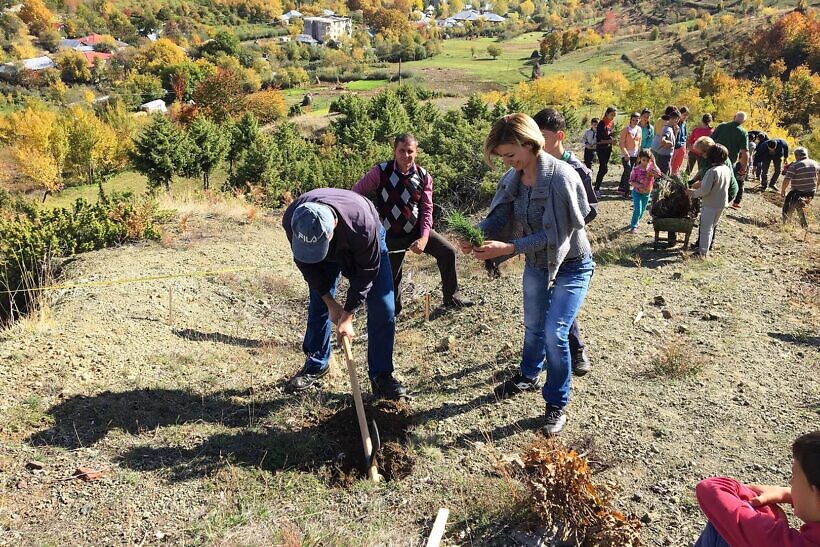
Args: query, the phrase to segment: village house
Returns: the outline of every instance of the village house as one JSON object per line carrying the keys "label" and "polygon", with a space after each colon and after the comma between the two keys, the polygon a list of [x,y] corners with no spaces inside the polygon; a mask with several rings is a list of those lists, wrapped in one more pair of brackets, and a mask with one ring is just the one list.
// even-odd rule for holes
{"label": "village house", "polygon": [[334,16],[324,17],[304,17],[304,23],[303,34],[310,36],[318,42],[337,41],[343,36],[350,36],[352,33],[352,23],[350,18]]}

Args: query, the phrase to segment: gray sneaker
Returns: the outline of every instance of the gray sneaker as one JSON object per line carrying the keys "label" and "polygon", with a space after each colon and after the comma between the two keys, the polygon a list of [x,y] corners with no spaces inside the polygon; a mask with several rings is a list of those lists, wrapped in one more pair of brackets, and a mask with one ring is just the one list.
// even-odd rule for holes
{"label": "gray sneaker", "polygon": [[551,436],[556,435],[562,431],[566,423],[566,416],[562,408],[556,407],[546,403],[545,415],[546,419],[546,423],[543,428],[544,435]]}

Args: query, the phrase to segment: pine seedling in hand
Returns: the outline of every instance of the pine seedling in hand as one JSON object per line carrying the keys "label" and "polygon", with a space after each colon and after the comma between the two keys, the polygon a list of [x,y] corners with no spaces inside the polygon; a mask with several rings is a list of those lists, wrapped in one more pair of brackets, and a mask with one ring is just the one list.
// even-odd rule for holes
{"label": "pine seedling in hand", "polygon": [[446,222],[450,229],[458,235],[463,240],[467,241],[475,247],[481,247],[485,241],[483,232],[472,224],[461,212],[453,212],[446,218]]}

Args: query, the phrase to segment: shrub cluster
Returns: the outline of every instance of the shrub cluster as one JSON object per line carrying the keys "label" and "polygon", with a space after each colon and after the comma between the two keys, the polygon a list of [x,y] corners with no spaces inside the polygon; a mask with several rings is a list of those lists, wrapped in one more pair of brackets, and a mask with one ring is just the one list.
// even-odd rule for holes
{"label": "shrub cluster", "polygon": [[128,195],[115,196],[110,200],[92,204],[82,199],[77,199],[71,208],[48,209],[40,208],[25,198],[15,197],[0,189],[0,289],[6,291],[0,304],[0,319],[7,321],[14,312],[25,310],[30,302],[29,291],[44,282],[43,276],[47,262],[53,259],[142,239],[158,239],[161,232],[155,223],[156,205],[150,201],[135,201]]}

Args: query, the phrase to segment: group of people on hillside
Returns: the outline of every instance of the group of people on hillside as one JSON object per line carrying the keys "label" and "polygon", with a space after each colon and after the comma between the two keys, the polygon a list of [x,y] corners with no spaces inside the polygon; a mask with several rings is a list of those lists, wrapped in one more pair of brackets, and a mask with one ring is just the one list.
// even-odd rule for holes
{"label": "group of people on hillside", "polygon": [[[563,147],[566,125],[563,116],[554,109],[543,109],[533,117],[514,113],[495,121],[484,143],[484,156],[489,165],[498,157],[509,168],[499,181],[486,218],[477,225],[487,238],[481,247],[459,240],[462,253],[496,263],[524,254],[523,289],[524,342],[518,372],[493,390],[498,400],[539,389],[545,403],[543,432],[553,436],[564,429],[572,374],[585,375],[591,367],[576,320],[595,268],[585,226],[596,217],[601,177],[593,184],[591,169]],[[353,314],[367,303],[368,374],[374,396],[390,399],[404,398],[408,391],[394,375],[393,354],[397,315],[401,310],[400,287],[402,263],[406,251],[434,255],[441,273],[445,307],[462,308],[474,305],[460,294],[455,271],[455,247],[432,229],[432,176],[415,163],[418,143],[414,135],[402,134],[394,140],[393,159],[373,167],[351,190],[323,188],[304,193],[289,205],[282,220],[295,260],[309,287],[308,318],[303,345],[305,364],[288,382],[290,392],[309,388],[328,372],[333,323],[337,340],[354,337]],[[697,486],[697,496],[710,522],[698,542],[698,547],[759,544],[770,545],[820,545],[820,430],[795,440],[792,487],[788,488],[741,484],[728,478],[707,479]],[[665,113],[664,126],[652,136],[645,133],[650,112],[632,115],[617,144],[640,147],[633,156],[628,148],[622,159],[634,194],[645,195],[652,178],[681,167],[685,156],[675,157],[680,137],[680,110]],[[703,199],[702,223],[714,226],[729,197],[738,153],[733,138],[725,145],[702,133],[690,146],[694,159],[687,167],[699,166],[699,183],[691,192]],[[807,523],[800,531],[790,529],[780,510],[770,503],[790,503]],[[817,177],[817,166],[805,159],[802,167],[786,173],[799,193],[812,172]],[[616,111],[609,108],[596,128],[596,137],[604,135],[614,144],[612,125]],[[336,290],[341,274],[350,281],[345,299],[338,298]],[[714,230],[702,234],[701,248],[708,248]],[[665,152],[656,156],[652,147],[642,146],[650,140]],[[740,112],[732,128],[739,129],[743,120]],[[365,197],[372,193],[375,203]]]}
{"label": "group of people on hillside", "polygon": [[[295,262],[309,285],[308,319],[303,345],[305,364],[288,382],[290,392],[308,389],[327,373],[333,324],[337,338],[354,337],[353,314],[366,302],[368,309],[368,371],[374,395],[392,399],[406,397],[407,389],[392,375],[396,317],[401,310],[400,286],[404,252],[427,253],[435,257],[441,273],[445,307],[465,308],[474,304],[459,293],[455,269],[455,248],[432,229],[432,176],[415,162],[419,143],[412,134],[401,134],[394,140],[393,159],[373,167],[349,190],[323,188],[304,193],[290,204],[283,217],[283,226],[290,241]],[[496,387],[494,393],[500,399],[540,389],[546,402],[544,432],[555,435],[564,428],[572,372],[580,376],[592,369],[576,319],[593,273],[592,250],[584,228],[597,214],[597,196],[593,188],[591,171],[563,145],[565,120],[555,109],[545,109],[532,118],[523,114],[508,115],[496,122],[485,141],[484,156],[489,164],[497,157],[510,168],[500,181],[487,218],[478,225],[488,240],[479,248],[462,241],[459,247],[481,261],[498,263],[520,253],[526,257],[523,279],[525,335],[519,373]],[[349,279],[349,288],[344,303],[337,299],[336,288],[341,274]],[[548,371],[546,384],[541,379],[543,369]]]}
{"label": "group of people on hillside", "polygon": [[[687,124],[689,108],[668,106],[653,126],[651,119],[652,111],[633,112],[616,137],[615,119],[618,110],[609,106],[601,119],[593,118],[582,139],[585,166],[590,170],[596,155],[599,163],[595,186],[596,192],[600,191],[614,146],[619,150],[623,172],[615,193],[633,200],[633,212],[629,227],[630,233],[637,233],[640,220],[648,207],[656,179],[683,171],[685,166],[693,198],[700,198],[702,203],[698,240],[694,245],[694,256],[703,257],[711,250],[718,221],[725,207],[740,209],[749,166],[753,166],[753,178],[761,183],[760,190],[776,189],[783,163],[789,160],[789,146],[783,139],[771,138],[759,131],[749,133],[742,127],[748,116],[743,112],[738,112],[732,121],[723,123],[713,128],[711,114],[704,114],[699,125],[690,132]],[[782,214],[784,223],[796,209],[800,215],[801,226],[808,227],[803,205],[815,195],[817,183],[817,162],[809,159],[807,150],[801,147],[794,151],[795,160],[785,172],[782,194],[785,199]],[[769,168],[774,165],[774,172],[769,179]],[[792,189],[787,196],[785,190],[791,183]]]}

